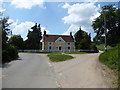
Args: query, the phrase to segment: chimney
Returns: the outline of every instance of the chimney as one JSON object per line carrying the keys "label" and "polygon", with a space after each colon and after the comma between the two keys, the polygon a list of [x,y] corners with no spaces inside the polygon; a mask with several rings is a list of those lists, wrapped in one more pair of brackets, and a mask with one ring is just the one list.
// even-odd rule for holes
{"label": "chimney", "polygon": [[72,32],[70,32],[70,36],[72,36]]}
{"label": "chimney", "polygon": [[46,31],[44,29],[44,35],[46,35]]}

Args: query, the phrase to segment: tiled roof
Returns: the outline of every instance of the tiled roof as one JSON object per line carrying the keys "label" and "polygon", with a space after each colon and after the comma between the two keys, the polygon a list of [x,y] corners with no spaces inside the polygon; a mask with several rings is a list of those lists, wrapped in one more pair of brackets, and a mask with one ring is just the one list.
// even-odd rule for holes
{"label": "tiled roof", "polygon": [[60,36],[64,41],[69,42],[74,42],[74,40],[72,36],[68,35],[43,35],[43,42],[55,42]]}

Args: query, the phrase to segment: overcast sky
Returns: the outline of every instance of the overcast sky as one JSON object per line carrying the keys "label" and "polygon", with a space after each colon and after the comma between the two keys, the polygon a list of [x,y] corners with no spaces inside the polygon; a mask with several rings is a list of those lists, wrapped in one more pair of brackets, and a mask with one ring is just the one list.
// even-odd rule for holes
{"label": "overcast sky", "polygon": [[78,29],[81,25],[82,30],[87,31],[85,32],[91,33],[92,37],[96,36],[95,35],[94,31],[91,26],[92,25],[92,21],[94,21],[94,19],[100,15],[101,7],[104,5],[114,4],[117,8],[118,6],[118,2],[79,2],[46,2],[43,0],[11,0],[8,2],[4,2],[1,0],[0,1],[1,6],[0,8],[0,12],[3,12],[4,16],[8,16],[9,18],[9,22],[13,22],[12,23],[10,27],[12,30],[13,34],[21,35],[24,39],[28,38],[26,37],[29,29],[36,23],[41,24],[42,33],[45,30],[47,30],[47,33],[50,34],[63,34],[67,35],[71,32],[73,32],[73,36]]}

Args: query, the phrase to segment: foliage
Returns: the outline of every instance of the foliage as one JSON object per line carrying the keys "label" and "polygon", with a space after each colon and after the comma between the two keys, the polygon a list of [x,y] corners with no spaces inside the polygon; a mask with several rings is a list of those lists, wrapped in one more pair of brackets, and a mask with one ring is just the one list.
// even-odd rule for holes
{"label": "foliage", "polygon": [[114,69],[118,70],[118,60],[119,62],[118,57],[119,59],[120,55],[118,52],[120,49],[120,45],[117,45],[117,46],[111,49],[106,52],[102,53],[99,57],[99,60],[103,63],[105,64],[112,69]]}
{"label": "foliage", "polygon": [[[112,5],[107,5],[109,6],[103,6],[102,8],[102,12],[101,12],[99,17],[97,17],[95,21],[94,21],[92,25],[94,30],[96,33],[97,34],[94,40],[95,41],[99,42],[98,41],[98,40],[103,43],[104,41],[105,40],[100,38],[103,38],[103,34],[105,33],[105,27],[104,22],[106,23],[106,27],[108,31],[107,32],[107,45],[114,46],[118,43],[120,42],[120,9],[118,9]],[[107,9],[109,11],[104,11]]]}
{"label": "foliage", "polygon": [[[98,44],[100,45],[96,45],[97,49],[103,51],[104,51],[104,44]],[[112,47],[108,45],[107,48],[107,50],[112,49]]]}
{"label": "foliage", "polygon": [[95,50],[97,53],[98,51],[96,47],[91,41],[91,34],[88,35],[88,33],[82,30],[81,31],[81,27],[75,34],[74,36],[75,38],[75,45],[76,49],[80,49],[89,50]]}
{"label": "foliage", "polygon": [[75,33],[74,38],[75,36],[75,45],[76,49],[90,49],[91,38],[89,33],[89,36],[85,31],[81,30],[81,28]]}
{"label": "foliage", "polygon": [[8,25],[9,27],[10,23],[8,23],[8,19],[10,18],[6,17],[5,18],[1,18],[0,21],[0,29],[2,32],[2,63],[5,63],[10,61],[18,57],[18,54],[17,49],[13,46],[8,44],[8,36],[11,32],[9,28],[8,30]]}
{"label": "foliage", "polygon": [[99,57],[100,62],[106,65],[115,71],[119,72],[118,73],[118,79],[119,77],[118,82],[118,87],[120,90],[120,44],[117,45],[117,46],[111,49],[106,52],[102,53]]}
{"label": "foliage", "polygon": [[40,49],[41,44],[40,41],[42,38],[41,34],[42,36],[40,24],[39,23],[38,27],[36,22],[35,26],[34,26],[30,28],[34,31],[30,31],[30,29],[27,36],[28,38],[25,42],[26,49]]}
{"label": "foliage", "polygon": [[18,49],[23,49],[24,41],[23,43],[23,38],[19,35],[13,35],[9,40],[8,42],[10,42],[8,43],[14,46]]}
{"label": "foliage", "polygon": [[53,61],[56,62],[68,60],[74,58],[72,56],[63,54],[48,54],[48,56],[52,62]]}

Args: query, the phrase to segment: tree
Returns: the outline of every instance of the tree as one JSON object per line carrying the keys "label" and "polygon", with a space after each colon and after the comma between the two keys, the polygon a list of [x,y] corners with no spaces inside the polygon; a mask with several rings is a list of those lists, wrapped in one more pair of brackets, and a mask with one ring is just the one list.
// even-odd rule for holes
{"label": "tree", "polygon": [[10,61],[18,57],[18,53],[16,48],[13,46],[8,44],[8,36],[11,32],[11,30],[7,27],[11,24],[9,22],[8,24],[8,19],[10,18],[6,17],[3,17],[5,18],[1,18],[0,21],[0,29],[2,32],[2,63],[5,63]]}
{"label": "tree", "polygon": [[90,49],[91,38],[90,34],[88,35],[85,31],[81,30],[81,28],[75,33],[74,38],[75,36],[75,45],[76,49]]}
{"label": "tree", "polygon": [[8,43],[14,46],[18,49],[23,49],[24,41],[23,43],[23,38],[19,35],[13,35],[9,40],[8,42],[10,42]]}
{"label": "tree", "polygon": [[27,37],[29,38],[25,41],[26,45],[26,48],[29,49],[40,49],[40,41],[42,38],[42,36],[40,24],[38,26],[37,24],[36,22],[35,26],[31,27],[32,31],[29,30],[28,33]]}
{"label": "tree", "polygon": [[[102,13],[101,11],[99,18],[98,16],[94,22],[93,20],[93,25],[92,23],[93,28],[97,35],[96,36],[96,40],[98,37],[99,41],[101,37],[102,39],[104,32],[105,34],[104,27],[105,29],[104,23],[104,18],[106,22],[105,23],[106,23],[106,27],[108,31],[107,34],[107,45],[115,46],[116,44],[120,42],[120,10],[115,7],[112,5],[106,5],[108,6],[103,6],[102,9]],[[108,10],[109,11],[105,12],[106,8]]]}

